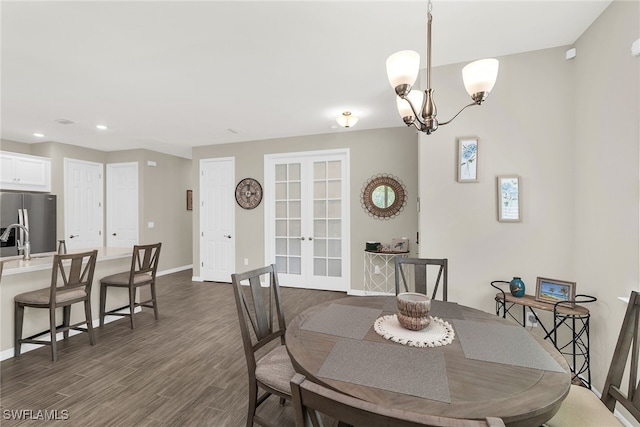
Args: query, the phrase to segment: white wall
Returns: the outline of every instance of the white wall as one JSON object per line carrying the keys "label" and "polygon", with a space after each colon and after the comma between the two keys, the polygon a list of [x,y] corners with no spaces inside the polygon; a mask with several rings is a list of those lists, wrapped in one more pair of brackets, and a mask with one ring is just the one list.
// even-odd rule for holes
{"label": "white wall", "polygon": [[626,307],[617,297],[628,296],[632,290],[640,290],[639,263],[639,222],[640,92],[640,57],[632,57],[630,51],[631,43],[640,37],[640,1],[615,1],[576,43],[577,55],[575,59],[574,142],[574,240],[575,263],[573,277],[577,282],[579,291],[596,296],[598,300],[592,309],[591,330],[593,339],[591,349],[596,386],[601,389],[609,366]]}
{"label": "white wall", "polygon": [[[420,190],[422,210],[420,217],[421,240],[420,255],[426,257],[445,257],[449,259],[450,299],[489,311],[493,310],[492,288],[488,286],[492,280],[522,277],[530,293],[535,289],[536,275],[569,279],[572,274],[573,165],[572,156],[572,100],[571,79],[573,64],[564,60],[564,49],[559,48],[500,58],[500,70],[497,84],[484,105],[468,109],[452,123],[420,139]],[[514,174],[521,175],[522,223],[502,223],[497,221],[497,200],[496,175]],[[437,68],[433,80],[437,90],[440,115],[445,116],[445,108],[452,111],[466,102],[466,94],[460,78],[460,70],[464,64]],[[478,165],[479,183],[457,183],[456,178],[456,137],[472,135],[479,138]]]}
{"label": "white wall", "polygon": [[[497,85],[484,105],[467,110],[453,122],[420,140],[420,191],[422,210],[420,214],[421,256],[449,258],[450,299],[488,311],[494,310],[492,280],[522,276],[529,294],[534,294],[536,278],[542,276],[577,282],[577,292],[597,296],[598,302],[591,305],[591,363],[594,387],[602,388],[626,305],[616,298],[639,288],[639,144],[639,58],[630,56],[631,42],[639,37],[638,2],[615,1],[576,43],[577,59],[566,61],[563,55],[570,46],[502,57]],[[447,119],[467,98],[458,73],[464,64],[436,68],[433,79],[441,120]],[[498,223],[496,209],[496,175],[517,174],[522,177],[522,223]],[[455,137],[471,135],[479,136],[479,183],[461,184],[455,181]]]}

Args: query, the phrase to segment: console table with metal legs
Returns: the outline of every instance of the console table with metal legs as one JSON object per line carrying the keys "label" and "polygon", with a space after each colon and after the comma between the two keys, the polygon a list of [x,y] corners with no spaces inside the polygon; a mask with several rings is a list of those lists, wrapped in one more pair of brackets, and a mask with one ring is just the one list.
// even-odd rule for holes
{"label": "console table with metal legs", "polygon": [[[545,302],[536,300],[533,295],[525,295],[521,297],[516,297],[500,288],[500,285],[510,285],[508,281],[494,281],[490,284],[500,291],[495,295],[496,307],[496,315],[504,317],[508,315],[525,328],[527,311],[533,315],[545,334],[544,339],[549,339],[562,354],[568,357],[572,374],[572,380],[578,380],[587,387],[591,389],[591,379],[589,345],[589,320],[590,316],[589,309],[579,304],[585,304],[597,301],[595,297],[587,295],[576,295],[574,301],[562,301],[554,303]],[[553,313],[553,325],[549,329],[540,319],[536,310],[541,310]],[[516,306],[520,306],[522,310],[522,319],[518,318],[510,311]],[[569,331],[568,339],[564,340],[565,334],[558,334],[559,329]]]}

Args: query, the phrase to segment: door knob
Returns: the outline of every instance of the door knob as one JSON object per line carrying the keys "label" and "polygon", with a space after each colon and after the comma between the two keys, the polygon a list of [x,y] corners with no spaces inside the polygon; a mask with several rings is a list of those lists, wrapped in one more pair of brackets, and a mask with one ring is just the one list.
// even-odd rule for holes
{"label": "door knob", "polygon": [[225,235],[223,236],[230,239],[232,236],[230,235]]}
{"label": "door knob", "polygon": [[117,234],[116,233],[112,233],[112,236],[116,236]]}
{"label": "door knob", "polygon": [[313,239],[313,237],[309,237],[308,240],[312,241]]}
{"label": "door knob", "polygon": [[70,235],[69,238],[71,239],[75,237],[78,237],[78,235]]}
{"label": "door knob", "polygon": [[305,237],[303,237],[299,238],[303,241],[305,240]]}

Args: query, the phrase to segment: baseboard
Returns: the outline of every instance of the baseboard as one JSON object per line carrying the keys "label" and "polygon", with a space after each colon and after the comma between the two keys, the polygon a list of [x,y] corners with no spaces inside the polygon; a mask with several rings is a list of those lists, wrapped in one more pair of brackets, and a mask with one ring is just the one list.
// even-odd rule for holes
{"label": "baseboard", "polygon": [[389,293],[377,291],[357,290],[351,289],[347,292],[348,295],[353,296],[395,296],[395,294],[393,293]]}
{"label": "baseboard", "polygon": [[189,265],[187,265],[174,268],[157,272],[156,275],[158,277],[178,272],[194,268],[192,264]]}

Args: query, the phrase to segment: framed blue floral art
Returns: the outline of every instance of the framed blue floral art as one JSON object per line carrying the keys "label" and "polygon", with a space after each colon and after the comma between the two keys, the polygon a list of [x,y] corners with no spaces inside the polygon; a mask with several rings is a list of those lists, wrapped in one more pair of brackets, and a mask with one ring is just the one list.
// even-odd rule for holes
{"label": "framed blue floral art", "polygon": [[462,183],[473,182],[478,182],[478,175],[477,171],[478,161],[478,137],[462,137],[457,139],[457,181]]}
{"label": "framed blue floral art", "polygon": [[521,192],[520,177],[516,175],[505,175],[497,177],[498,215],[498,222],[521,222]]}

